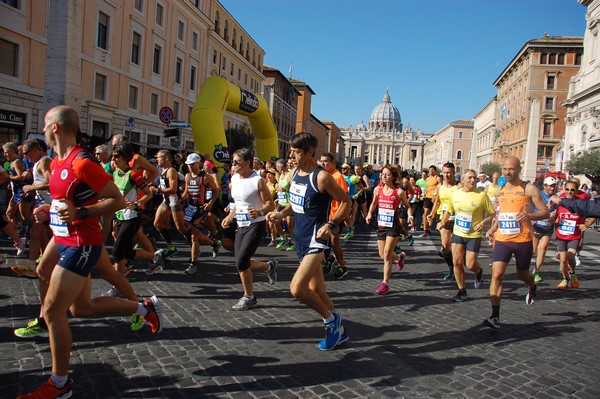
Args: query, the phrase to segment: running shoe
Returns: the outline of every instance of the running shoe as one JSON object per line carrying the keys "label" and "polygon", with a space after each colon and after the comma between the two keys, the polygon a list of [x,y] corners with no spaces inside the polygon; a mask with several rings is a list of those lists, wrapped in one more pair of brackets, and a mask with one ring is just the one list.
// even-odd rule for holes
{"label": "running shoe", "polygon": [[101,296],[118,297],[119,297],[121,293],[120,292],[114,285],[111,289],[110,289],[104,294]]}
{"label": "running shoe", "polygon": [[474,287],[477,289],[480,289],[483,285],[484,281],[483,276],[483,271],[481,267],[479,271],[476,275],[476,279],[474,283]]}
{"label": "running shoe", "polygon": [[317,344],[318,349],[323,350],[331,350],[340,344],[341,338],[344,331],[344,328],[342,324],[342,317],[335,312],[331,312],[334,317],[334,320],[323,324],[326,331],[326,337]]}
{"label": "running shoe", "polygon": [[238,311],[242,311],[251,309],[257,306],[257,300],[255,295],[253,299],[244,295],[236,304],[232,306],[232,309]]}
{"label": "running shoe", "polygon": [[170,257],[176,255],[178,252],[177,248],[173,246],[172,246],[162,250],[165,258],[168,257]]}
{"label": "running shoe", "polygon": [[[23,266],[19,266],[15,265],[11,266],[11,270],[18,275],[30,278],[38,278],[38,276],[36,272],[36,269],[35,262],[31,261],[26,262]],[[33,263],[33,265],[32,266],[29,262]]]}
{"label": "running shoe", "polygon": [[443,278],[444,280],[449,281],[454,281],[455,279],[455,277],[453,273],[450,273],[446,275]]}
{"label": "running shoe", "polygon": [[295,251],[296,249],[296,245],[294,243],[290,243],[290,244],[285,250],[285,251],[290,252]]}
{"label": "running shoe", "polygon": [[495,329],[500,329],[500,325],[499,318],[497,317],[488,317],[488,318],[484,320],[483,325]]}
{"label": "running shoe", "polygon": [[290,243],[290,240],[283,239],[276,245],[276,249],[282,249]]}
{"label": "running shoe", "polygon": [[49,333],[47,327],[43,327],[40,322],[39,318],[35,318],[35,319],[27,324],[27,327],[15,329],[14,332],[15,335],[22,338],[30,338],[38,336],[43,337],[48,337]]}
{"label": "running shoe", "polygon": [[267,262],[269,266],[266,273],[267,275],[269,284],[272,285],[277,281],[277,271],[279,264],[279,260],[277,259],[272,259]]}
{"label": "running shoe", "polygon": [[198,268],[195,264],[191,263],[190,263],[188,267],[184,270],[184,273],[188,275],[194,275],[198,273]]}
{"label": "running shoe", "polygon": [[70,377],[63,388],[59,388],[49,379],[34,391],[24,394],[18,396],[17,399],[66,399],[72,397],[72,389],[73,381]]}
{"label": "running shoe", "polygon": [[455,302],[461,302],[467,299],[468,298],[466,290],[459,290],[456,296],[455,296],[451,299]]}
{"label": "running shoe", "polygon": [[401,271],[402,270],[404,266],[405,254],[404,252],[400,252],[398,255],[398,259],[394,261],[395,265],[396,263],[397,271]]}
{"label": "running shoe", "polygon": [[154,295],[149,299],[143,300],[143,304],[148,310],[148,314],[144,318],[147,323],[151,326],[152,333],[158,333],[162,331],[163,325],[163,317],[161,309],[161,305],[159,299]]}
{"label": "running shoe", "polygon": [[337,264],[337,260],[334,258],[332,259],[324,259],[323,266],[323,271],[325,275],[329,275],[334,265]]}
{"label": "running shoe", "polygon": [[132,331],[138,331],[144,326],[145,322],[145,321],[144,317],[133,313],[132,318],[131,327],[130,327]]}
{"label": "running shoe", "polygon": [[387,295],[389,291],[389,287],[387,283],[384,281],[383,281],[376,290],[375,292],[380,295]]}
{"label": "running shoe", "polygon": [[145,272],[146,275],[151,275],[157,272],[163,271],[166,267],[165,256],[162,250],[159,250],[154,253],[154,257],[153,261],[150,265],[150,266]]}
{"label": "running shoe", "polygon": [[26,240],[25,238],[21,238],[20,242],[14,245],[17,251],[17,256],[21,256],[25,253],[26,249]]}
{"label": "running shoe", "polygon": [[575,255],[575,261],[576,267],[580,266],[581,264],[580,256],[579,255]]}
{"label": "running shoe", "polygon": [[271,240],[269,244],[268,243],[267,247],[276,247],[277,243],[275,240]]}
{"label": "running shoe", "polygon": [[409,246],[413,246],[414,244],[414,238],[412,234],[409,234],[408,237],[408,244]]}
{"label": "running shoe", "polygon": [[334,279],[339,280],[344,278],[348,273],[348,271],[346,267],[338,267],[335,272],[334,275]]}
{"label": "running shoe", "polygon": [[423,233],[417,237],[423,238],[427,237],[430,235],[426,232]]}
{"label": "running shoe", "polygon": [[533,273],[534,277],[534,281],[536,284],[542,281],[543,279],[539,273],[537,272],[535,272]]}
{"label": "running shoe", "polygon": [[570,281],[565,278],[563,278],[561,282],[558,284],[557,289],[564,290],[566,290],[568,288],[569,282]]}
{"label": "running shoe", "polygon": [[345,235],[341,237],[343,238],[341,239],[350,239],[354,237],[354,231],[353,229],[349,229]]}
{"label": "running shoe", "polygon": [[533,286],[529,286],[528,293],[526,297],[526,304],[530,306],[535,302],[537,295],[537,285],[535,284],[531,285]]}
{"label": "running shoe", "polygon": [[222,242],[219,240],[215,240],[213,241],[212,250],[212,257],[215,258],[219,255],[219,252],[222,246]]}
{"label": "running shoe", "polygon": [[571,273],[570,278],[570,283],[571,287],[576,289],[579,288],[579,280],[576,274],[575,273]]}

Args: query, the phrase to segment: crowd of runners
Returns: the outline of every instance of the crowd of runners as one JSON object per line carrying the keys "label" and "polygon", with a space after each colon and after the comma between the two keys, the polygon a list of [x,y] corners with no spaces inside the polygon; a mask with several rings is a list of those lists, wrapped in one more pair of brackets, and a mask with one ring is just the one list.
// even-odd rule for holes
{"label": "crowd of runners", "polygon": [[[501,172],[494,173],[490,182],[486,175],[470,169],[457,176],[453,163],[444,163],[439,174],[436,165],[416,174],[407,173],[398,165],[338,165],[333,153],[316,154],[318,142],[312,134],[301,132],[292,137],[287,159],[261,161],[247,147],[235,151],[220,171],[206,154],[174,154],[167,150],[157,151],[155,162],[136,153],[123,135],[117,135],[90,153],[80,146],[79,115],[71,108],[59,105],[45,114],[45,140],[28,140],[19,146],[8,142],[2,147],[6,162],[0,169],[0,183],[9,182],[10,197],[5,218],[0,218],[0,229],[12,240],[18,257],[27,256],[22,263],[11,268],[18,275],[39,279],[40,297],[40,316],[13,333],[21,338],[49,336],[53,369],[49,380],[33,392],[19,397],[70,397],[73,381],[67,376],[72,342],[67,311],[74,317],[89,317],[109,313],[131,314],[131,330],[138,331],[147,323],[154,334],[162,331],[164,319],[160,300],[155,296],[140,301],[128,279],[135,261],[147,262],[144,273],[150,276],[171,267],[191,276],[202,270],[198,260],[203,248],[216,257],[222,248],[233,252],[243,294],[231,309],[242,312],[258,305],[252,286],[255,272],[264,273],[270,285],[277,281],[278,259],[258,260],[254,256],[260,245],[296,253],[299,263],[290,283],[290,293],[320,316],[327,334],[316,346],[321,350],[331,350],[349,340],[349,333],[326,290],[325,276],[333,272],[333,278],[342,279],[349,273],[341,241],[353,239],[357,226],[375,233],[383,278],[374,291],[378,296],[390,293],[392,269],[402,270],[407,255],[399,249],[399,240],[413,245],[418,230],[422,239],[439,230],[441,245],[439,253],[448,269],[442,279],[456,282],[458,291],[451,301],[460,302],[467,300],[465,269],[473,273],[474,289],[481,289],[488,278],[492,313],[482,322],[488,327],[500,329],[500,308],[505,270],[514,256],[518,278],[527,285],[526,305],[534,304],[548,246],[556,244],[562,277],[556,289],[579,288],[579,280],[576,273],[584,232],[594,224],[593,211],[576,200],[589,201],[589,196],[576,179],[566,180],[559,191],[555,177],[545,178],[542,189],[521,180],[521,162],[515,157],[504,158]],[[168,260],[178,253],[171,234],[181,234],[189,246],[190,257],[184,268]],[[102,296],[92,299],[90,271],[94,269],[113,287]],[[485,237],[493,247],[491,275],[486,277],[478,256]],[[7,259],[0,254],[0,264]]]}

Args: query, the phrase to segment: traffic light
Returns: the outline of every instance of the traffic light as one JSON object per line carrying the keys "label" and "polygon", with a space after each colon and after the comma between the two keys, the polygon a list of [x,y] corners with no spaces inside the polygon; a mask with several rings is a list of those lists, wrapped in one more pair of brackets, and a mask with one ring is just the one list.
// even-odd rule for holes
{"label": "traffic light", "polygon": [[172,137],[178,137],[179,135],[179,129],[177,128],[171,128],[169,129],[164,129],[163,135],[165,138]]}

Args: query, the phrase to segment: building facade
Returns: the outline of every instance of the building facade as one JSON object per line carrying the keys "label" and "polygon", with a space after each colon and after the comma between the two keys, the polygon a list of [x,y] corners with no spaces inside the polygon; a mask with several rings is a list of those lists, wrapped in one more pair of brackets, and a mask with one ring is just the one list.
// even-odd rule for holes
{"label": "building facade", "polygon": [[446,125],[433,135],[425,147],[425,161],[424,166],[427,167],[431,165],[436,165],[439,169],[445,162],[450,162],[454,163],[457,174],[462,174],[465,170],[470,168],[471,152],[474,124],[472,120],[457,120]]}
{"label": "building facade", "polygon": [[341,138],[344,143],[345,162],[352,164],[358,164],[367,163],[381,166],[387,163],[398,164],[405,170],[420,170],[423,166],[424,146],[431,136],[418,129],[414,130],[408,123],[404,128],[398,109],[393,105],[388,90],[381,101],[374,109],[369,120],[368,128],[362,121],[355,129],[351,126],[341,130]]}
{"label": "building facade", "polygon": [[498,108],[496,119],[499,136],[495,142],[493,156],[494,162],[500,163],[505,156],[510,155],[518,157],[522,163],[522,175],[525,180],[534,180],[536,176],[546,171],[560,169],[562,149],[561,145],[565,132],[566,108],[561,104],[567,97],[570,79],[578,72],[583,53],[583,38],[563,36],[554,37],[546,35],[541,38],[528,41],[506,67],[494,83],[498,90],[497,96]]}
{"label": "building facade", "polygon": [[[0,124],[0,139],[20,143],[29,136],[42,133],[44,113],[51,107],[60,104],[70,105],[80,113],[82,131],[90,135],[93,146],[105,142],[114,134],[125,133],[134,146],[144,154],[151,156],[160,148],[193,150],[194,144],[190,129],[181,129],[179,137],[165,138],[162,131],[169,126],[161,122],[160,110],[167,106],[172,111],[174,119],[187,121],[203,82],[207,76],[218,74],[246,90],[259,94],[262,89],[264,52],[218,1],[170,0],[89,0],[64,2],[56,0],[24,0],[16,2],[0,2],[0,90],[0,114],[15,121],[10,124]],[[246,123],[243,117],[229,115],[232,123]],[[62,21],[51,24],[47,21]]]}
{"label": "building facade", "polygon": [[336,162],[343,162],[344,160],[343,142],[341,139],[341,131],[339,127],[332,121],[325,121],[321,122],[327,127],[326,151],[334,154]]}
{"label": "building facade", "polygon": [[587,7],[586,20],[586,27],[583,45],[585,50],[579,72],[570,80],[568,96],[562,103],[566,108],[566,130],[564,140],[564,155],[562,169],[564,170],[571,159],[583,153],[600,147],[600,42],[599,38],[600,22],[600,0],[578,0],[582,5]]}
{"label": "building facade", "polygon": [[497,137],[496,119],[497,111],[497,99],[495,95],[473,118],[473,138],[471,148],[471,156],[469,168],[480,172],[481,165],[493,162],[493,154],[494,144]]}

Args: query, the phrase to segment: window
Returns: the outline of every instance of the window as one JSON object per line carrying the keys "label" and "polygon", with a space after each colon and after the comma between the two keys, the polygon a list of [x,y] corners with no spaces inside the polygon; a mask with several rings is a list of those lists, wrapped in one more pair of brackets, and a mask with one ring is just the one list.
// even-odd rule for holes
{"label": "window", "polygon": [[457,152],[456,158],[457,160],[461,160],[462,158],[462,152],[463,151],[459,150]]}
{"label": "window", "polygon": [[175,83],[177,84],[181,84],[181,80],[182,64],[182,59],[178,57],[176,58],[175,73]]}
{"label": "window", "polygon": [[537,157],[540,158],[552,158],[553,151],[553,147],[551,146],[539,146],[538,148]]}
{"label": "window", "polygon": [[547,54],[545,53],[541,53],[540,58],[540,64],[547,64]]}
{"label": "window", "polygon": [[14,8],[19,8],[18,4],[18,0],[0,0],[1,2],[6,4]]}
{"label": "window", "polygon": [[198,49],[198,34],[197,32],[193,32],[192,35],[192,49],[195,51],[199,50]]}
{"label": "window", "polygon": [[194,0],[194,4],[196,8],[200,8],[201,7],[200,2],[200,0]]}
{"label": "window", "polygon": [[144,1],[142,0],[134,0],[134,8],[138,11],[142,13],[143,13]]}
{"label": "window", "polygon": [[459,139],[463,139],[464,138],[463,136],[463,132],[461,131],[458,132],[458,137]]}
{"label": "window", "polygon": [[546,137],[551,137],[552,133],[552,122],[544,122],[543,127],[543,136]]}
{"label": "window", "polygon": [[546,76],[546,89],[549,90],[555,90],[556,88],[555,83],[556,85],[556,77],[553,75],[550,75]]}
{"label": "window", "polygon": [[217,62],[218,54],[216,49],[214,50],[213,51],[213,64],[216,64]]}
{"label": "window", "polygon": [[137,109],[138,99],[138,88],[134,86],[129,86],[129,92],[128,107],[131,109]]}
{"label": "window", "polygon": [[138,32],[133,32],[132,44],[131,55],[131,62],[134,64],[139,65],[140,61],[141,36]]}
{"label": "window", "polygon": [[179,21],[178,24],[177,36],[178,40],[183,41],[184,39],[185,28],[185,24],[181,21]]}
{"label": "window", "polygon": [[178,101],[174,101],[173,106],[173,115],[174,119],[178,119],[179,115],[179,112],[180,104]]}
{"label": "window", "polygon": [[230,66],[230,76],[234,77],[232,76],[234,76],[234,66],[233,61]]}
{"label": "window", "polygon": [[226,62],[227,64],[226,57],[224,56],[222,56],[222,60],[221,67],[224,72],[226,69]]}
{"label": "window", "polygon": [[565,63],[565,54],[561,53],[562,54],[558,54],[558,59],[557,61],[558,65],[564,65]]}
{"label": "window", "polygon": [[220,15],[218,11],[215,13],[214,28],[215,32],[218,34],[220,34],[220,27],[219,23]]}
{"label": "window", "polygon": [[545,100],[545,110],[548,111],[553,111],[554,109],[554,98],[552,97],[546,97]]}
{"label": "window", "polygon": [[164,6],[160,4],[157,4],[156,7],[156,15],[155,20],[156,24],[162,27],[164,22]]}
{"label": "window", "polygon": [[17,77],[17,62],[18,48],[17,44],[1,39],[0,40],[0,74],[8,75],[10,76]]}
{"label": "window", "polygon": [[158,113],[158,106],[159,98],[158,94],[154,93],[151,94],[150,103],[150,114],[155,115],[159,114]]}
{"label": "window", "polygon": [[190,71],[190,90],[195,91],[196,89],[196,77],[197,69],[195,66],[191,66]]}
{"label": "window", "polygon": [[575,55],[575,65],[581,65],[582,54],[578,53],[576,54]]}
{"label": "window", "polygon": [[153,73],[158,74],[160,74],[161,62],[161,54],[162,50],[160,46],[159,45],[155,45],[153,55]]}
{"label": "window", "polygon": [[238,76],[237,80],[240,81],[241,81],[241,68],[238,68]]}
{"label": "window", "polygon": [[95,77],[95,85],[94,98],[98,100],[105,101],[106,99],[106,89],[107,77],[101,74],[97,73]]}
{"label": "window", "polygon": [[224,32],[223,37],[226,42],[229,42],[228,29],[228,22],[229,21],[225,20],[224,25]]}
{"label": "window", "polygon": [[94,137],[98,137],[105,138],[107,133],[108,131],[109,133],[109,127],[108,123],[96,121],[92,121],[92,134]]}
{"label": "window", "polygon": [[99,11],[98,21],[97,40],[97,47],[107,50],[108,48],[108,35],[109,23],[110,19],[109,16]]}
{"label": "window", "polygon": [[148,134],[147,137],[147,143],[151,145],[160,145],[160,136],[151,134]]}
{"label": "window", "polygon": [[548,59],[548,64],[554,65],[555,63],[556,65],[556,54],[554,53],[550,53]]}

